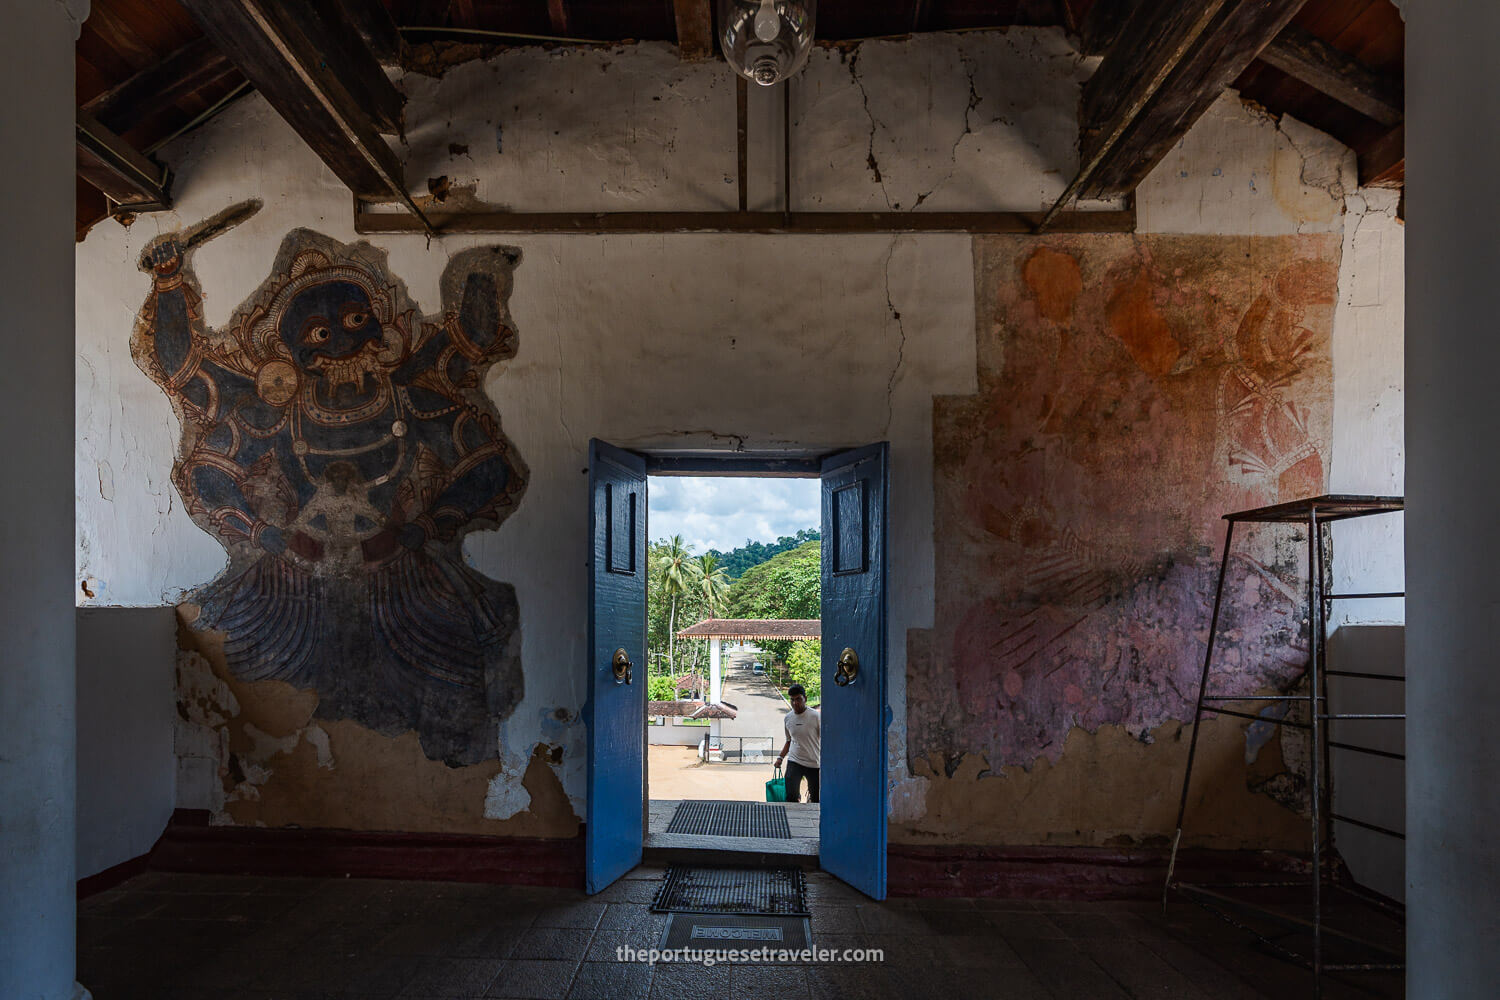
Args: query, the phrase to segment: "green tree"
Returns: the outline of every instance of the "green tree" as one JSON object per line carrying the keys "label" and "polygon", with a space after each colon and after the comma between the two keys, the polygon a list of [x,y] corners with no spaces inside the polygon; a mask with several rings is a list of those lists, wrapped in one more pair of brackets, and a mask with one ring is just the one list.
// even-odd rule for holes
{"label": "green tree", "polygon": [[674,701],[678,699],[678,695],[675,685],[675,678],[669,675],[657,675],[648,677],[648,701]]}
{"label": "green tree", "polygon": [[786,658],[790,682],[802,685],[805,689],[807,700],[810,705],[820,704],[821,698],[821,641],[795,641]]}
{"label": "green tree", "polygon": [[[725,611],[726,617],[761,619],[818,619],[821,615],[820,589],[821,577],[821,546],[819,541],[811,541],[775,556],[765,563],[751,568],[731,586]],[[783,659],[787,657],[793,644],[790,640],[770,640],[757,643],[761,648]]]}
{"label": "green tree", "polygon": [[[667,673],[676,675],[675,639],[678,605],[685,597],[696,592],[698,565],[692,554],[692,546],[685,543],[680,534],[653,546],[653,559],[651,567],[655,574],[660,574],[660,593],[670,607],[667,629]],[[648,579],[648,603],[650,596],[650,583]]]}
{"label": "green tree", "polygon": [[720,563],[731,583],[753,567],[763,563],[782,552],[793,549],[809,541],[819,540],[820,536],[819,529],[800,529],[794,536],[781,536],[773,543],[760,542],[747,539],[745,545],[726,552],[711,548],[708,553],[719,558]]}

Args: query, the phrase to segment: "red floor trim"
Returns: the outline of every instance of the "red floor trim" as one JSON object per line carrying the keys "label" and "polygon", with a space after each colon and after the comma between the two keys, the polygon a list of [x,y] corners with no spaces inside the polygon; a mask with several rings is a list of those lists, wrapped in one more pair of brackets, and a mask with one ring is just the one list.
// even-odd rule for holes
{"label": "red floor trim", "polygon": [[149,867],[154,870],[196,873],[421,879],[582,888],[584,880],[584,841],[582,833],[572,839],[512,838],[471,835],[375,832],[317,829],[312,830],[209,826],[206,813],[179,809],[151,853]]}
{"label": "red floor trim", "polygon": [[[1160,899],[1170,852],[1164,849],[1147,849],[949,846],[893,844],[888,847],[888,896],[952,896],[1069,899]],[[1195,849],[1178,852],[1177,877],[1192,881],[1230,880],[1254,875],[1283,874],[1305,876],[1310,869],[1306,860],[1278,851],[1220,851]]]}
{"label": "red floor trim", "polygon": [[76,887],[77,899],[81,900],[108,890],[139,874],[148,871],[149,855],[141,855],[89,876],[77,880]]}

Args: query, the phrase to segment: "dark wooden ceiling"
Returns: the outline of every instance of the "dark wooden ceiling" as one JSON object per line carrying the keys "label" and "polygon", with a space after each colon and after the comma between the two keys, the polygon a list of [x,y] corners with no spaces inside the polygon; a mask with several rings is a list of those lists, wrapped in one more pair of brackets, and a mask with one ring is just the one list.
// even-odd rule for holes
{"label": "dark wooden ceiling", "polygon": [[[250,89],[243,76],[212,49],[194,20],[176,0],[95,0],[76,46],[76,80],[78,104],[137,150],[148,153],[165,140]],[[497,37],[486,40],[501,44],[557,44],[555,38],[601,41],[649,40],[678,41],[674,0],[352,0],[383,4],[410,44],[442,40],[480,40],[482,31],[539,37]],[[816,36],[827,42],[906,35],[917,32],[1026,25],[1063,27],[1076,33],[1095,3],[1121,3],[1109,0],[819,0]],[[1331,134],[1362,154],[1361,167],[1368,181],[1401,182],[1400,128],[1379,123],[1264,62],[1256,61],[1234,83],[1243,95],[1276,115],[1289,114]],[[1404,21],[1390,0],[1308,0],[1293,23],[1399,88],[1403,73]],[[107,212],[105,198],[96,188],[79,179],[78,218],[80,236]]]}

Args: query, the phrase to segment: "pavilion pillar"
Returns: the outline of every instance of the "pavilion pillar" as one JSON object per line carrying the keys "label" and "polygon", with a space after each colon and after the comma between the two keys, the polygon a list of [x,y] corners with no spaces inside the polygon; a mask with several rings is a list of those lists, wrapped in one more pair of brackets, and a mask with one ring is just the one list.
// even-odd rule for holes
{"label": "pavilion pillar", "polygon": [[721,638],[714,637],[709,640],[710,646],[710,682],[709,701],[712,705],[721,703],[722,687],[721,656]]}

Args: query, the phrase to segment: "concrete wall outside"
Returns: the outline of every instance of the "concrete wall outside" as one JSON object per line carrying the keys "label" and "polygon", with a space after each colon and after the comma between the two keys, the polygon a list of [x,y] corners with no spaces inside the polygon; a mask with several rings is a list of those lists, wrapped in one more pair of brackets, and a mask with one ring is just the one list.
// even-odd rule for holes
{"label": "concrete wall outside", "polygon": [[707,727],[682,726],[669,718],[664,726],[649,725],[647,729],[647,741],[651,745],[688,746],[693,747],[698,745],[707,731]]}
{"label": "concrete wall outside", "polygon": [[1494,556],[1500,535],[1490,501],[1500,493],[1500,465],[1492,456],[1500,422],[1494,401],[1500,345],[1495,333],[1496,271],[1495,235],[1500,229],[1500,206],[1487,192],[1500,166],[1500,90],[1494,83],[1494,40],[1500,33],[1500,6],[1451,0],[1407,4],[1407,188],[1411,237],[1406,374],[1410,403],[1406,442],[1411,461],[1406,548],[1409,606],[1407,629],[1407,813],[1408,995],[1427,999],[1491,996],[1500,980],[1500,837],[1500,758],[1495,739],[1495,709],[1500,703],[1495,609],[1500,599]]}
{"label": "concrete wall outside", "polygon": [[77,829],[77,874],[80,879],[147,853],[166,826],[174,807],[177,763],[173,735],[177,724],[175,675],[176,617],[171,608],[80,608],[77,612],[78,707],[77,712],[78,792]]}
{"label": "concrete wall outside", "polygon": [[[462,803],[474,829],[498,831],[536,805],[524,777],[539,767],[554,773],[572,813],[583,816],[583,701],[585,454],[591,435],[635,448],[830,448],[889,438],[893,464],[890,634],[892,821],[923,813],[929,783],[906,769],[906,631],[933,624],[932,397],[975,392],[973,255],[966,236],[747,237],[664,236],[372,238],[425,310],[437,304],[437,278],[450,255],[471,245],[506,242],[522,249],[511,306],[521,353],[491,373],[487,388],[533,478],[523,503],[501,530],[470,536],[465,553],[482,572],[515,585],[521,606],[526,697],[504,728],[483,801]],[[177,434],[167,400],[129,359],[129,328],[148,286],[133,261],[148,240],[250,196],[266,201],[255,218],[195,252],[208,324],[216,327],[264,277],[283,234],[301,225],[353,242],[348,193],[259,97],[250,97],[162,152],[177,170],[177,209],[124,227],[102,223],[79,248],[78,300],[78,577],[100,604],[169,605],[223,568],[223,548],[189,521],[169,480]],[[455,195],[527,211],[733,208],[733,80],[715,65],[683,65],[669,46],[646,44],[605,50],[515,50],[451,70],[440,80],[407,73],[407,175],[420,194],[428,177],[447,176]],[[1029,209],[1046,207],[1076,167],[1076,98],[1091,66],[1052,28],[862,44],[851,53],[819,49],[793,92],[794,191],[800,208]],[[1273,121],[1226,94],[1140,189],[1143,233],[1345,233],[1345,258],[1374,238],[1399,246],[1401,228],[1356,191],[1351,152],[1294,120]],[[1382,283],[1372,295],[1341,295],[1335,326],[1335,435],[1368,433],[1372,386],[1390,383],[1393,289]],[[359,751],[340,730],[298,723],[253,744],[246,795],[315,800],[317,783],[338,780]],[[752,102],[752,207],[774,207],[779,196],[779,110],[759,93]],[[186,764],[177,800],[221,811],[227,803],[211,756]],[[1380,315],[1381,340],[1354,347],[1354,308]],[[1370,377],[1352,381],[1339,352],[1369,361]],[[734,379],[741,391],[725,392],[704,370]],[[1378,450],[1355,461],[1386,462]]]}

